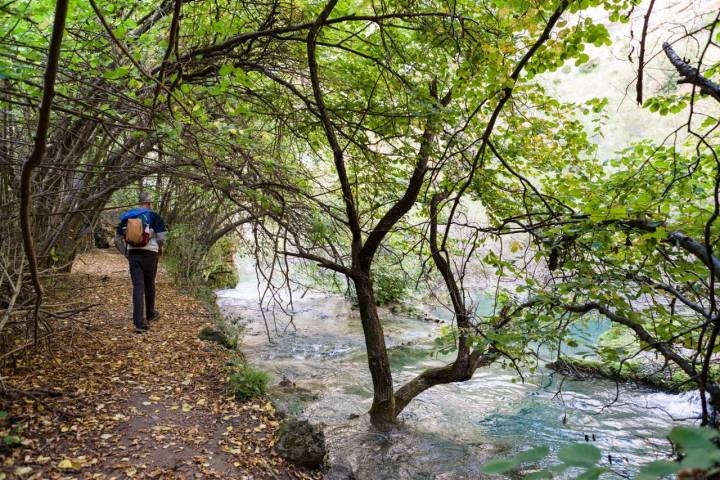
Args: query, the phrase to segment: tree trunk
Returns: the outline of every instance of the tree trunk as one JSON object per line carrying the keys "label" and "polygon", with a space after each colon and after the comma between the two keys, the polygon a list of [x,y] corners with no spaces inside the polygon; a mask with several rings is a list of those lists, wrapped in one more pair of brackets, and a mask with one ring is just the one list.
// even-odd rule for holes
{"label": "tree trunk", "polygon": [[720,428],[720,386],[714,383],[709,383],[706,386],[706,393],[708,394],[710,406],[709,410],[709,418],[705,419],[708,426],[716,429]]}
{"label": "tree trunk", "polygon": [[369,411],[372,424],[385,424],[394,421],[396,415],[392,376],[382,326],[379,318],[375,301],[373,288],[369,272],[362,272],[355,275],[354,280],[357,295],[359,310],[365,338],[369,368],[372,377],[374,394],[372,407]]}
{"label": "tree trunk", "polygon": [[49,45],[43,83],[42,96],[38,109],[38,117],[32,152],[24,162],[21,171],[19,196],[20,200],[20,222],[24,249],[28,262],[30,273],[37,297],[35,304],[34,327],[34,338],[37,343],[38,329],[38,312],[43,299],[43,289],[41,284],[36,250],[32,227],[32,179],[34,170],[42,163],[47,147],[47,139],[50,122],[51,107],[55,94],[55,86],[63,36],[68,8],[69,0],[58,0],[55,9],[53,28]]}

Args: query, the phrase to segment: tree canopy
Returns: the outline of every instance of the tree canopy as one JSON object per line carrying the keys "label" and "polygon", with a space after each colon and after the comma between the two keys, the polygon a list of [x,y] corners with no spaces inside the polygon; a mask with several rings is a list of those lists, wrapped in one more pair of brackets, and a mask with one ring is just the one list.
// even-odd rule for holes
{"label": "tree canopy", "polygon": [[[703,423],[717,426],[720,392],[716,353],[720,322],[716,282],[719,278],[720,161],[716,151],[718,118],[718,12],[699,13],[691,29],[659,39],[648,28],[655,4],[628,0],[292,1],[199,0],[50,2],[17,0],[0,5],[0,104],[3,108],[0,171],[0,198],[3,328],[13,308],[41,301],[41,285],[72,264],[106,209],[128,205],[128,193],[138,183],[157,192],[161,210],[177,223],[187,223],[197,261],[187,270],[203,268],[203,254],[221,238],[242,229],[272,292],[298,283],[294,268],[321,269],[325,278],[346,286],[359,306],[374,394],[370,415],[378,423],[393,421],[414,397],[434,385],[467,380],[484,364],[504,362],[521,372],[534,368],[539,344],[559,351],[573,341],[570,327],[591,313],[608,319],[619,342],[593,346],[603,362],[620,367],[638,357],[660,360],[661,367],[677,370],[702,393]],[[547,76],[569,65],[579,67],[591,61],[593,52],[612,45],[608,26],[625,23],[638,36],[630,53],[637,100],[657,117],[680,113],[685,117],[666,138],[646,138],[641,130],[617,153],[600,158],[596,142],[610,116],[606,97],[570,103],[549,92]],[[384,300],[383,275],[397,275],[407,283],[443,285],[437,296],[452,311],[454,323],[437,342],[457,359],[400,385],[393,381],[378,304]],[[513,277],[493,290],[495,308],[490,315],[479,313],[471,280],[482,269],[494,279]],[[665,67],[670,87],[652,92],[643,80],[652,61]],[[38,306],[23,327],[48,328]]]}

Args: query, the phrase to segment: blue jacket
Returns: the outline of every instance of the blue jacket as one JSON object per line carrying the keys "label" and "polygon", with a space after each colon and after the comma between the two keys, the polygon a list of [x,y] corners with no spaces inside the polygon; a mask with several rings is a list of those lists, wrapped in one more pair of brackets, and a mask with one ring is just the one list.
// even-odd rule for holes
{"label": "blue jacket", "polygon": [[153,211],[147,208],[134,208],[120,215],[120,222],[117,227],[116,232],[117,236],[123,237],[126,229],[128,219],[143,216],[150,230],[150,240],[146,246],[142,247],[137,247],[127,246],[128,250],[136,249],[153,251],[157,252],[160,245],[164,244],[167,230],[164,221],[160,215]]}

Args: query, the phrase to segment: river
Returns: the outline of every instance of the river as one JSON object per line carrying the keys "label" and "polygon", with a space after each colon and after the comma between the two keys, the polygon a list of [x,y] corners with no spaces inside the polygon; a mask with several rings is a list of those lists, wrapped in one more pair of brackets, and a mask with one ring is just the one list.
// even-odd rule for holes
{"label": "river", "polygon": [[[358,479],[463,479],[484,478],[479,470],[486,461],[540,445],[549,445],[552,452],[569,443],[589,441],[604,451],[602,464],[612,470],[601,478],[632,477],[641,463],[665,457],[671,449],[666,436],[676,423],[672,418],[688,417],[700,411],[696,393],[674,395],[601,380],[576,381],[566,378],[558,394],[561,376],[542,368],[523,382],[515,371],[494,365],[480,369],[469,382],[435,387],[414,399],[402,415],[398,427],[381,433],[370,427],[364,414],[371,404],[372,390],[359,318],[351,303],[341,296],[314,292],[294,301],[292,317],[271,308],[262,313],[258,305],[258,285],[249,263],[241,262],[241,283],[234,289],[218,291],[218,303],[224,314],[245,327],[242,349],[252,363],[271,372],[276,384],[285,378],[295,383],[303,394],[275,392],[290,413],[324,425],[332,462],[348,466]],[[410,315],[381,310],[396,385],[430,367],[448,362],[450,358],[432,356],[433,339],[440,325]],[[552,454],[546,461],[549,466],[555,462]]]}

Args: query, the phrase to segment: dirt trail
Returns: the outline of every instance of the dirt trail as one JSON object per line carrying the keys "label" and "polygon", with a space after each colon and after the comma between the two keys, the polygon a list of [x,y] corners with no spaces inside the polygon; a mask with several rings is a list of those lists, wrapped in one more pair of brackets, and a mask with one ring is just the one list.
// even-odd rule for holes
{"label": "dirt trail", "polygon": [[225,366],[230,354],[216,345],[198,340],[198,332],[212,321],[198,300],[180,293],[170,286],[161,271],[158,280],[158,307],[162,316],[147,333],[139,335],[132,330],[130,297],[131,289],[125,257],[105,251],[95,251],[78,259],[69,278],[59,290],[57,302],[81,302],[98,305],[66,321],[53,338],[50,349],[19,359],[13,370],[3,372],[3,381],[10,390],[0,405],[6,416],[0,420],[0,436],[13,445],[1,447],[0,478],[248,478],[315,478],[312,474],[289,466],[272,452],[273,435],[278,425],[271,405],[263,400],[241,403],[234,400],[224,387]]}

